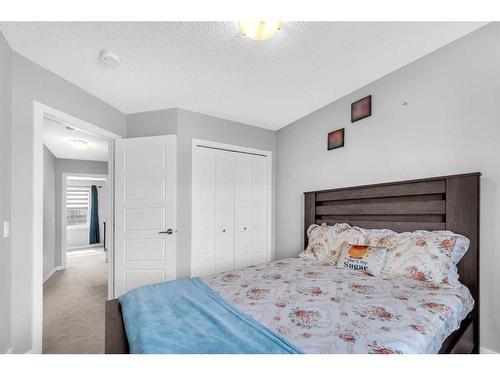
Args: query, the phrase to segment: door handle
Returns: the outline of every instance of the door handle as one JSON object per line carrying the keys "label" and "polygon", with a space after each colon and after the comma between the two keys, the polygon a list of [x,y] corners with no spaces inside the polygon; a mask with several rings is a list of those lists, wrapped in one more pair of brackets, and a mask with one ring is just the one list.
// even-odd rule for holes
{"label": "door handle", "polygon": [[166,234],[170,235],[174,233],[174,231],[170,228],[166,231],[160,231],[159,234]]}

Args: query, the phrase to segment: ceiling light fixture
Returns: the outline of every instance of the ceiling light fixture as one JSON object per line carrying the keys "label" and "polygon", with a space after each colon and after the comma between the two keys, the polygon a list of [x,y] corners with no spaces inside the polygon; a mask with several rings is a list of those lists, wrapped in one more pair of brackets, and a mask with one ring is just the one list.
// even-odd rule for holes
{"label": "ceiling light fixture", "polygon": [[79,150],[84,150],[88,148],[89,147],[89,143],[87,140],[83,139],[69,139],[68,142],[74,149]]}
{"label": "ceiling light fixture", "polygon": [[275,35],[277,31],[281,29],[282,25],[282,21],[237,21],[236,24],[242,34],[253,40],[260,41],[264,41],[270,38]]}

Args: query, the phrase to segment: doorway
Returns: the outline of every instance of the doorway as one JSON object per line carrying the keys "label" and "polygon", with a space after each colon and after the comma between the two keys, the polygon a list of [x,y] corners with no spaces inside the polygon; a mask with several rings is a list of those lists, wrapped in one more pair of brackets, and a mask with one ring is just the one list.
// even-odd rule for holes
{"label": "doorway", "polygon": [[[111,210],[109,199],[110,194],[107,174],[62,173],[61,215],[62,221],[61,232],[61,254],[62,266],[66,265],[68,255],[92,253],[94,249],[100,249],[104,253],[106,262],[108,261],[107,236],[107,230],[110,224]],[[92,230],[93,235],[89,236]]]}
{"label": "doorway", "polygon": [[[73,291],[84,290],[87,281],[97,280],[100,273],[102,282],[98,285],[86,285],[103,298],[95,303],[104,306],[105,300],[113,297],[113,239],[114,141],[122,137],[43,104],[34,102],[34,152],[35,157],[34,180],[34,200],[35,204],[34,227],[33,353],[41,353],[44,340],[44,316],[46,312],[44,288],[59,281],[73,282]],[[52,130],[58,125],[60,131],[58,144],[52,144],[52,155],[56,160],[58,166],[54,169],[56,197],[56,208],[52,217],[45,212],[46,194],[44,176],[47,148],[47,123],[51,123]],[[73,313],[79,311],[77,303],[88,304],[88,301],[77,301],[76,294],[66,287],[52,288],[63,292],[50,294],[60,307],[74,307]],[[97,351],[74,344],[84,342],[85,338],[76,336],[77,341],[67,341],[66,350],[54,351],[72,353]],[[69,324],[65,328],[66,333],[63,338],[85,334],[85,328]],[[71,323],[71,316],[64,316],[64,309],[56,310],[56,314],[51,315],[53,326],[57,327],[58,318],[61,322]],[[106,165],[97,172],[88,169],[71,169],[85,164],[101,162]],[[47,244],[52,245],[55,255],[52,260],[46,261]],[[55,227],[55,241],[49,242],[46,234],[51,232],[51,227]],[[83,154],[68,155],[64,154],[64,148],[74,150]],[[92,332],[86,331],[89,335],[86,342],[97,341],[101,338],[92,337]],[[68,206],[68,188],[72,194],[71,207]],[[82,315],[77,321],[84,322],[86,317]],[[74,335],[67,331],[76,327]],[[57,342],[64,345],[64,341],[58,338]],[[68,250],[73,252],[67,257]],[[87,155],[79,159],[78,155]],[[98,334],[104,336],[104,330]],[[91,160],[98,154],[98,159]],[[89,321],[89,326],[96,325]],[[78,279],[82,275],[86,279]],[[69,229],[74,230],[68,235]],[[53,269],[47,274],[53,264]]]}

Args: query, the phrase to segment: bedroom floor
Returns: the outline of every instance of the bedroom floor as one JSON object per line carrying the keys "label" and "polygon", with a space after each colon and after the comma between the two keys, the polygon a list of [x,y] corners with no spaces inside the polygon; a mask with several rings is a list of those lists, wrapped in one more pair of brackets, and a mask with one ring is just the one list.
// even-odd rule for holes
{"label": "bedroom floor", "polygon": [[104,353],[104,342],[105,302],[107,295],[107,265],[105,261],[105,254],[102,248],[96,248],[67,252],[67,269],[55,273],[44,285],[43,353],[51,354]]}

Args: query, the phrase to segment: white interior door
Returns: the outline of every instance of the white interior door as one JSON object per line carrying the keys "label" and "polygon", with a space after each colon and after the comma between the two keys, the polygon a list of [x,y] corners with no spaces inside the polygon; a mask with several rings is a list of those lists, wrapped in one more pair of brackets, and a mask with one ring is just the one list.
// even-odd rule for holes
{"label": "white interior door", "polygon": [[130,290],[143,285],[174,279],[176,275],[176,135],[149,137],[116,140],[115,153],[115,248],[114,261],[115,298]]}

